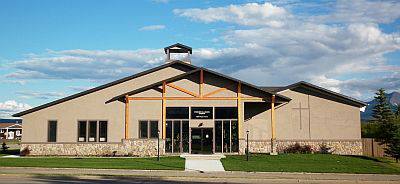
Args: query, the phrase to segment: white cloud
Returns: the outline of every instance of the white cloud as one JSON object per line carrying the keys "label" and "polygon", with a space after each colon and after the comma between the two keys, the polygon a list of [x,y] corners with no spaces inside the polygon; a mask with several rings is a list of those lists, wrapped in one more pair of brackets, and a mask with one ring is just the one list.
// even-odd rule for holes
{"label": "white cloud", "polygon": [[16,94],[20,95],[21,98],[28,99],[34,98],[39,99],[44,99],[44,100],[63,97],[66,95],[64,93],[60,92],[42,92],[24,91],[17,91]]}
{"label": "white cloud", "polygon": [[114,79],[133,74],[148,68],[158,65],[163,62],[165,58],[161,49],[156,50],[144,49],[130,51],[124,50],[84,50],[78,49],[76,50],[49,51],[43,54],[38,54],[16,61],[11,64],[17,71],[7,74],[6,77],[16,79],[79,79],[102,80],[107,80]]}
{"label": "white cloud", "polygon": [[139,30],[142,31],[152,31],[165,29],[167,27],[164,25],[148,25],[150,26],[145,26],[140,28]]}
{"label": "white cloud", "polygon": [[10,101],[0,102],[0,117],[4,118],[9,117],[13,114],[16,113],[32,108],[30,105],[22,103],[17,102],[13,100],[8,100]]}
{"label": "white cloud", "polygon": [[255,3],[251,3],[240,5],[231,5],[224,7],[211,8],[203,9],[194,8],[190,9],[174,9],[173,12],[177,15],[189,18],[196,21],[206,22],[207,23],[221,21],[251,26],[260,25],[266,25],[274,27],[280,27],[284,25],[284,20],[290,16],[284,8],[278,7],[266,2],[267,3],[261,4]]}
{"label": "white cloud", "polygon": [[91,86],[69,86],[68,88],[74,91],[75,92],[80,92],[88,90],[94,88]]}
{"label": "white cloud", "polygon": [[346,0],[339,0],[336,4],[334,13],[326,15],[316,17],[315,16],[316,20],[327,22],[337,22],[341,23],[345,22],[352,23],[390,23],[394,21],[400,17],[400,5],[399,1],[377,1],[355,0],[350,1]]}

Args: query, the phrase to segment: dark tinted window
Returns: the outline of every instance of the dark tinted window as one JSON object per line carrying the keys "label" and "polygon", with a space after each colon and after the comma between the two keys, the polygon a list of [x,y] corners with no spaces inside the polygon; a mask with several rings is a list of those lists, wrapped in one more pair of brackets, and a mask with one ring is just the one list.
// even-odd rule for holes
{"label": "dark tinted window", "polygon": [[158,138],[158,121],[150,121],[150,138]]}
{"label": "dark tinted window", "polygon": [[139,138],[148,138],[148,121],[139,121]]}
{"label": "dark tinted window", "polygon": [[107,121],[99,121],[99,142],[107,142]]}
{"label": "dark tinted window", "polygon": [[91,142],[95,142],[97,139],[97,121],[89,121],[89,136],[88,141]]}
{"label": "dark tinted window", "polygon": [[187,107],[166,107],[166,118],[169,119],[189,119],[189,108]]}
{"label": "dark tinted window", "polygon": [[85,142],[86,140],[87,134],[86,136],[87,127],[86,129],[87,123],[86,121],[79,121],[78,124],[78,142]]}
{"label": "dark tinted window", "polygon": [[215,119],[237,119],[238,115],[237,108],[235,107],[215,107]]}
{"label": "dark tinted window", "polygon": [[48,142],[56,142],[57,136],[57,121],[49,121],[48,124]]}

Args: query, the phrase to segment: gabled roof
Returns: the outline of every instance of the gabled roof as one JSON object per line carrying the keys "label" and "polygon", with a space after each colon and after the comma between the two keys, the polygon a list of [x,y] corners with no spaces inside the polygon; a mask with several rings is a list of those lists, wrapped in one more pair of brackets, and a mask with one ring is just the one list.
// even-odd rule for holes
{"label": "gabled roof", "polygon": [[14,117],[19,117],[39,110],[55,105],[59,104],[63,102],[71,100],[91,93],[110,87],[127,81],[131,80],[135,78],[140,77],[153,72],[169,67],[173,65],[181,65],[193,69],[197,68],[194,66],[178,60],[176,60],[166,64],[147,70],[127,77],[108,83],[88,90],[69,96],[38,106],[28,110],[17,113],[12,115]]}
{"label": "gabled roof", "polygon": [[174,44],[164,48],[165,55],[166,53],[167,55],[167,50],[170,50],[170,53],[185,53],[190,52],[188,53],[192,54],[192,48],[188,46],[178,43]]}
{"label": "gabled roof", "polygon": [[329,90],[321,87],[304,81],[301,81],[287,86],[281,87],[260,87],[267,91],[278,93],[288,89],[294,89],[300,87],[304,87],[308,89],[314,90],[322,93],[331,97],[337,98],[342,100],[351,105],[359,107],[362,107],[367,105],[368,104],[364,102],[348,96]]}
{"label": "gabled roof", "polygon": [[[166,83],[176,81],[190,75],[201,71],[202,70],[207,73],[207,72],[232,81],[236,82],[240,82],[241,84],[257,90],[261,92],[265,93],[269,95],[276,95],[278,103],[279,102],[287,102],[291,100],[290,98],[274,93],[269,92],[262,89],[257,86],[251,84],[231,77],[227,76],[211,70],[205,68],[199,67],[197,67],[197,69],[178,75],[165,80]],[[159,86],[162,85],[163,81],[159,81],[159,82],[154,83],[135,90],[119,95],[111,99],[106,102],[107,103],[118,100],[120,101],[124,101],[125,96],[130,95],[136,94]]]}
{"label": "gabled roof", "polygon": [[22,128],[22,125],[18,123],[0,123],[0,129],[13,128]]}

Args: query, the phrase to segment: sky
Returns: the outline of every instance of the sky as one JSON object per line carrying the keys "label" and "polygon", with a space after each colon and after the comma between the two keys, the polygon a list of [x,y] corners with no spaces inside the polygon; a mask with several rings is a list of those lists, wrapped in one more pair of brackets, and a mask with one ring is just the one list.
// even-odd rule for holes
{"label": "sky", "polygon": [[400,90],[400,1],[369,1],[365,0],[313,1],[288,0],[274,1],[254,1],[146,0],[142,1],[120,0],[113,1],[97,0],[0,0],[0,117],[8,117],[12,114],[128,76],[163,64],[165,57],[162,48],[178,42],[193,47],[192,64],[208,68],[239,79],[261,86],[282,86],[301,81],[306,81],[355,98],[366,101],[370,100],[378,88],[385,88],[388,92]]}

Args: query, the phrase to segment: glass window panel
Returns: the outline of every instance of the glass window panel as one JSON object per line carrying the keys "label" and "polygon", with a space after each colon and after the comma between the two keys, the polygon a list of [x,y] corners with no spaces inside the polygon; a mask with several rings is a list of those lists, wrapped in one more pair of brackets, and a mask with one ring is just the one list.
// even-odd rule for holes
{"label": "glass window panel", "polygon": [[48,124],[48,142],[56,142],[57,136],[57,121],[49,121]]}
{"label": "glass window panel", "polygon": [[107,121],[100,121],[99,124],[99,142],[107,142]]}
{"label": "glass window panel", "polygon": [[183,152],[188,153],[189,151],[189,121],[182,121],[182,146]]}
{"label": "glass window panel", "polygon": [[166,131],[165,150],[166,152],[171,153],[172,151],[172,121],[166,121]]}
{"label": "glass window panel", "polygon": [[181,152],[181,133],[180,135],[181,129],[181,125],[180,127],[181,121],[173,121],[174,125],[173,123],[173,130],[174,128],[173,135],[173,151],[174,153],[178,153]]}
{"label": "glass window panel", "polygon": [[189,119],[189,107],[166,107],[166,118],[169,119]]}
{"label": "glass window panel", "polygon": [[237,119],[238,112],[237,111],[237,107],[215,107],[215,119]]}
{"label": "glass window panel", "polygon": [[231,127],[232,133],[232,152],[238,152],[239,150],[239,146],[238,129],[238,122],[236,120],[232,120],[234,121],[231,121],[231,123],[232,129]]}
{"label": "glass window panel", "polygon": [[148,138],[148,121],[139,121],[139,138]]}
{"label": "glass window panel", "polygon": [[158,138],[158,121],[150,121],[150,137],[153,138]]}
{"label": "glass window panel", "polygon": [[215,121],[215,151],[218,152],[222,152],[222,121]]}
{"label": "glass window panel", "polygon": [[89,121],[89,134],[88,141],[91,142],[95,142],[97,139],[97,121]]}
{"label": "glass window panel", "polygon": [[226,152],[230,152],[230,142],[231,144],[230,139],[230,121],[223,121],[223,151]]}
{"label": "glass window panel", "polygon": [[87,133],[86,135],[87,131],[87,127],[86,129],[87,123],[86,121],[79,121],[78,124],[78,142],[84,142],[86,141]]}

